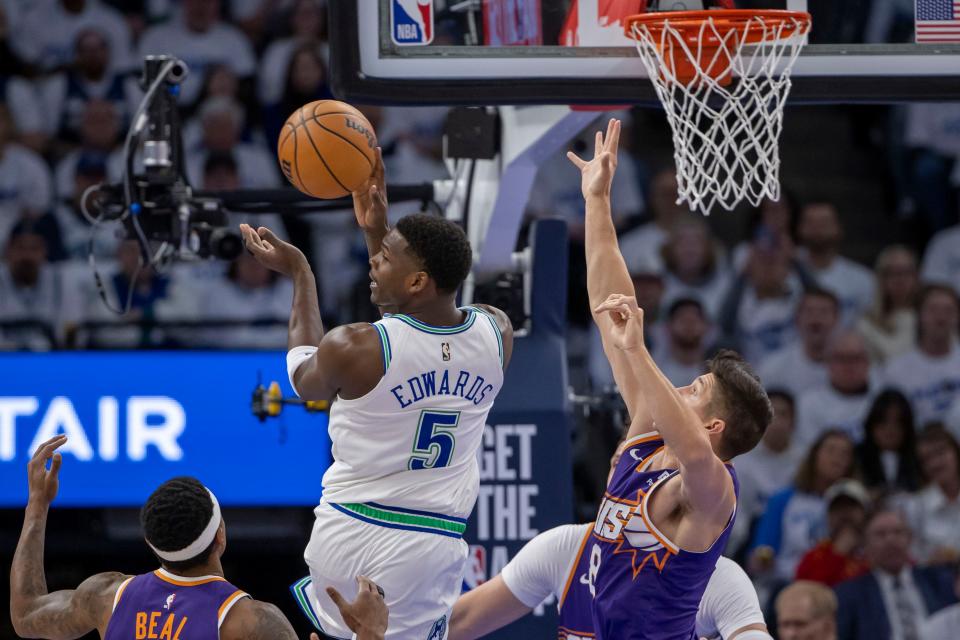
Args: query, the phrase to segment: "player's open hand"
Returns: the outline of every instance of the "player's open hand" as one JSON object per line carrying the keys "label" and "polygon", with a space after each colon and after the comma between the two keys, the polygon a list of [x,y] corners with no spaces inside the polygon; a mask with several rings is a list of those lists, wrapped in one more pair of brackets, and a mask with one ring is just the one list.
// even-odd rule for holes
{"label": "player's open hand", "polygon": [[272,231],[265,227],[260,227],[255,230],[250,225],[240,224],[240,230],[246,247],[259,263],[268,268],[291,277],[295,271],[299,269],[309,268],[306,258],[300,250],[291,244],[279,239]]}
{"label": "player's open hand", "polygon": [[600,196],[609,196],[617,164],[617,153],[621,124],[618,119],[610,119],[605,136],[601,131],[596,132],[594,158],[587,162],[572,152],[567,152],[567,157],[581,171],[582,177],[581,187],[584,198]]}
{"label": "player's open hand", "polygon": [[364,576],[357,576],[358,590],[357,598],[352,602],[348,602],[332,587],[327,587],[326,592],[337,606],[346,625],[357,634],[358,640],[365,639],[383,638],[387,628],[388,618],[388,609],[384,601],[384,595],[381,588]]}
{"label": "player's open hand", "polygon": [[644,347],[643,330],[643,310],[639,308],[634,297],[617,294],[613,294],[593,311],[598,314],[608,313],[612,321],[611,333],[615,346],[624,351],[633,351]]}
{"label": "player's open hand", "polygon": [[387,233],[387,199],[382,152],[381,147],[376,148],[376,161],[371,177],[353,192],[354,211],[359,226],[364,232],[381,233]]}
{"label": "player's open hand", "polygon": [[[52,503],[58,493],[59,483],[58,473],[62,462],[62,455],[55,451],[67,442],[67,436],[62,434],[49,439],[39,446],[28,463],[28,470],[29,502],[45,507]],[[47,466],[48,460],[50,464],[49,470]]]}

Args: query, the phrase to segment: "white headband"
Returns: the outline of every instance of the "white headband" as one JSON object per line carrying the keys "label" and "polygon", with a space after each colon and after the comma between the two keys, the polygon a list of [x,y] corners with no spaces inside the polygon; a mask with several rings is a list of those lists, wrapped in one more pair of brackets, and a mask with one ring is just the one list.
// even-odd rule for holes
{"label": "white headband", "polygon": [[206,487],[212,502],[212,514],[209,523],[197,538],[185,548],[175,551],[162,551],[146,540],[148,545],[160,559],[170,562],[181,562],[195,557],[205,550],[213,541],[220,524],[221,519],[219,503],[213,493]]}

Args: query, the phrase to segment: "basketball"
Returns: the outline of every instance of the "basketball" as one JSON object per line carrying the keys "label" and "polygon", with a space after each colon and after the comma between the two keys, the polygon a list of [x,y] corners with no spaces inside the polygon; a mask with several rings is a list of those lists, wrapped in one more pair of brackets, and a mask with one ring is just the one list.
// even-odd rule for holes
{"label": "basketball", "polygon": [[373,128],[361,112],[348,104],[333,100],[321,100],[306,104],[288,117],[281,131],[278,142],[278,158],[284,175],[300,191],[315,198],[330,199],[346,196],[358,188],[371,176],[376,160],[377,139]]}

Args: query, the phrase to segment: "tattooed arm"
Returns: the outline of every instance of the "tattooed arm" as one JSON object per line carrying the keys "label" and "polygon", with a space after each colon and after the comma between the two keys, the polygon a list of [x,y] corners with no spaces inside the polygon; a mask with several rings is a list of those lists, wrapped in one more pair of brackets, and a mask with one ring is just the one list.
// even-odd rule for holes
{"label": "tattooed arm", "polygon": [[272,604],[247,598],[242,598],[232,607],[226,617],[220,629],[220,640],[297,640],[294,629],[279,608]]}
{"label": "tattooed arm", "polygon": [[[12,623],[17,635],[26,638],[45,638],[53,640],[67,640],[80,637],[96,629],[103,635],[111,612],[113,599],[117,589],[126,576],[119,573],[101,573],[88,578],[75,590],[66,590],[48,593],[44,570],[44,543],[46,522],[50,504],[57,494],[61,456],[54,451],[66,442],[66,437],[61,435],[49,440],[39,447],[28,464],[29,495],[22,531],[11,566],[10,583],[11,590],[10,609]],[[51,468],[47,470],[46,463],[51,460]]]}

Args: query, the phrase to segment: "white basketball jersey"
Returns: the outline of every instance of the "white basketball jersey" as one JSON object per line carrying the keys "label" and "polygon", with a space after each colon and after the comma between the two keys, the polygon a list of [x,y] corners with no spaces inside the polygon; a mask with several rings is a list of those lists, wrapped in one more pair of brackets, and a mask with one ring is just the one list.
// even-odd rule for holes
{"label": "white basketball jersey", "polygon": [[478,453],[488,413],[503,383],[503,347],[499,329],[491,315],[472,307],[463,307],[466,317],[461,326],[433,327],[403,314],[389,315],[374,324],[380,335],[385,373],[375,388],[360,398],[349,400],[338,398],[331,407],[329,425],[334,462],[323,478],[323,501],[336,504],[365,503],[443,514],[457,518],[467,518],[474,505],[479,487]]}

